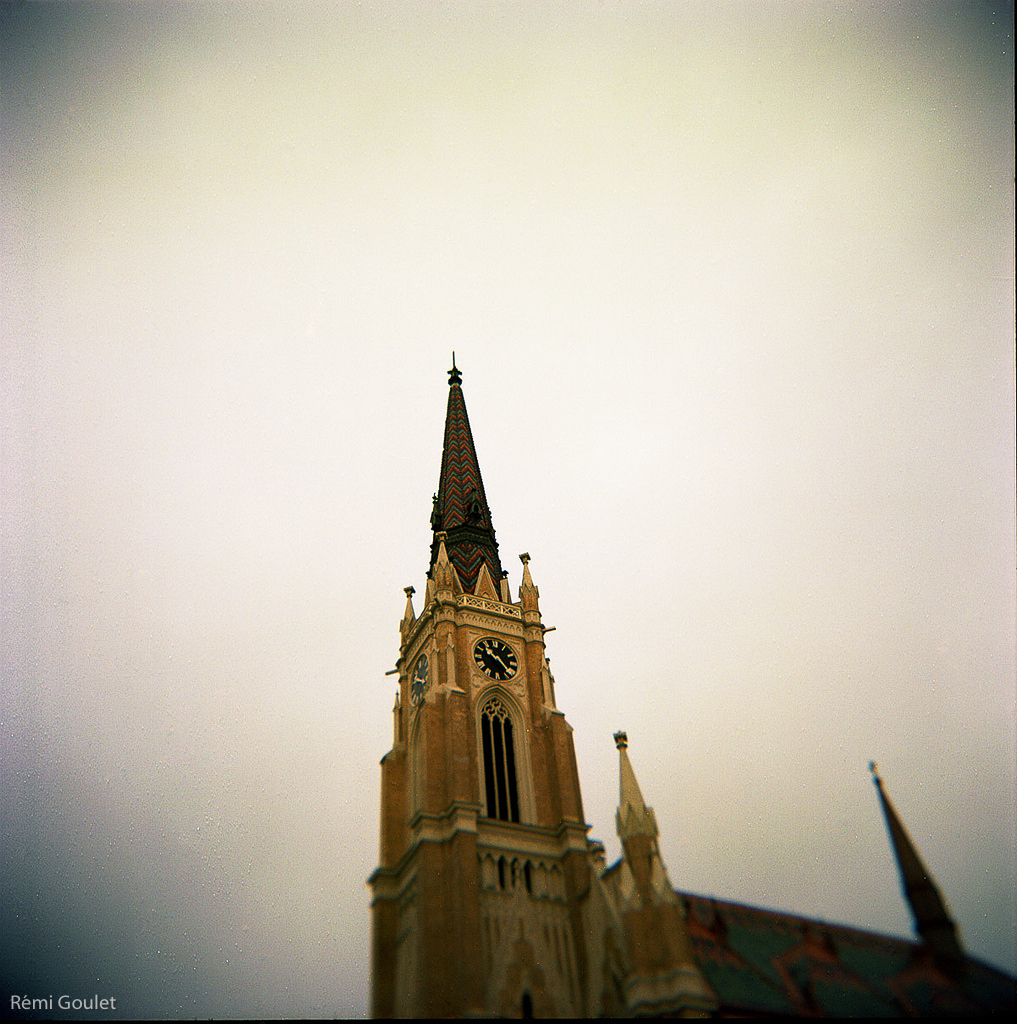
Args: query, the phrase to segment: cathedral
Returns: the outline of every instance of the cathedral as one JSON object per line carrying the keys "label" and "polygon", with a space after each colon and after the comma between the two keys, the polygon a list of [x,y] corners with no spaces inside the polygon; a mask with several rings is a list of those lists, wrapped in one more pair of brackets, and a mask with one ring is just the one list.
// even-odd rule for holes
{"label": "cathedral", "polygon": [[640,789],[624,733],[616,733],[620,786],[616,825],[623,856],[608,867],[602,844],[588,837],[570,725],[556,703],[554,679],[545,652],[539,594],[525,553],[515,601],[499,554],[463,395],[462,376],[452,362],[438,492],[431,511],[432,541],[426,583],[416,612],[413,587],[407,587],[400,637],[392,748],[381,761],[380,863],[372,876],[372,1012],[375,1017],[850,1016],[976,1015],[1017,1007],[1017,986],[1011,978],[967,956],[947,908],[872,766],[874,781],[918,937],[913,942],[676,891],[659,853],[657,820]]}

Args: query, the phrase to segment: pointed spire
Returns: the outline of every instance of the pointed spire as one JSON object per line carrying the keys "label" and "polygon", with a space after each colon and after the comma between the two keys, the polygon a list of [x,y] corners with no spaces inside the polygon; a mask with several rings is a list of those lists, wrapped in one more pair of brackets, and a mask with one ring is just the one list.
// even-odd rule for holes
{"label": "pointed spire", "polygon": [[519,593],[520,603],[524,611],[539,611],[539,591],[533,582],[529,567],[530,555],[522,552],[519,557],[523,565],[523,575]]}
{"label": "pointed spire", "polygon": [[619,806],[616,816],[616,824],[619,837],[623,840],[639,835],[655,837],[659,834],[653,809],[647,807],[627,753],[627,734],[623,732],[614,733],[614,739],[620,755],[620,797]]}
{"label": "pointed spire", "polygon": [[409,632],[416,617],[413,606],[412,599],[415,590],[412,586],[404,587],[407,600],[403,618],[400,624],[400,632],[404,641]]}
{"label": "pointed spire", "polygon": [[431,525],[435,535],[432,543],[429,576],[436,566],[439,550],[438,532],[446,534],[445,548],[464,590],[472,592],[477,584],[481,566],[485,564],[492,580],[499,581],[503,575],[490,513],[485,494],[461,385],[462,375],[456,366],[453,352],[453,366],[449,372],[449,392],[439,487],[431,511]]}
{"label": "pointed spire", "polygon": [[701,1017],[713,1015],[719,1002],[696,963],[683,904],[671,884],[658,847],[658,830],[654,812],[646,806],[628,756],[626,732],[619,732],[614,735],[620,758],[620,803],[617,820],[623,855],[616,876],[616,906],[626,935],[629,964],[624,986],[628,1015],[662,1017]]}
{"label": "pointed spire", "polygon": [[898,865],[904,892],[913,916],[916,930],[923,943],[948,964],[960,964],[964,959],[955,924],[951,918],[941,895],[884,789],[876,764],[870,761],[869,766],[878,794]]}
{"label": "pointed spire", "polygon": [[438,531],[435,536],[435,542],[438,548],[433,560],[430,582],[437,591],[462,592],[457,573],[447,553],[446,544],[447,536],[444,531]]}

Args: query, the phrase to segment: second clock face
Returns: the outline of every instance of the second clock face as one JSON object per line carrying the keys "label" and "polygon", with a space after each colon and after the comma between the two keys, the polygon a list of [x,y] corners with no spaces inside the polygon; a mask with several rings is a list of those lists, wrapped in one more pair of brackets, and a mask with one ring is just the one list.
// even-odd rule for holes
{"label": "second clock face", "polygon": [[517,667],[517,660],[514,652],[507,644],[493,637],[487,637],[478,641],[474,648],[474,658],[477,665],[483,672],[492,678],[499,680],[506,680],[515,674]]}

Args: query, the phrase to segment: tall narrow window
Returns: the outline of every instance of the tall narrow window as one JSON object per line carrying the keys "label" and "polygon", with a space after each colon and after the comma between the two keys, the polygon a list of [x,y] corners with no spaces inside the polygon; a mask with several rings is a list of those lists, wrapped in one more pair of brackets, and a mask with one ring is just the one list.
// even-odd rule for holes
{"label": "tall narrow window", "polygon": [[506,708],[497,696],[492,696],[486,704],[481,715],[481,727],[487,807],[487,817],[514,822],[519,822],[519,811],[512,723]]}

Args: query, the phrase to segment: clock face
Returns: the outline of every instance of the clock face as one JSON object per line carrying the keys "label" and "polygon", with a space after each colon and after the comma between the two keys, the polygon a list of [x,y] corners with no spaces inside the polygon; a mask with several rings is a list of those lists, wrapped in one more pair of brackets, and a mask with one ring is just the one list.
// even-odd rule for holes
{"label": "clock face", "polygon": [[426,654],[422,654],[418,660],[414,672],[411,687],[411,700],[416,705],[422,704],[427,686],[429,670],[428,660]]}
{"label": "clock face", "polygon": [[517,667],[516,655],[508,645],[496,638],[488,637],[480,640],[476,643],[474,650],[474,658],[477,665],[484,673],[496,680],[506,680],[515,674]]}

